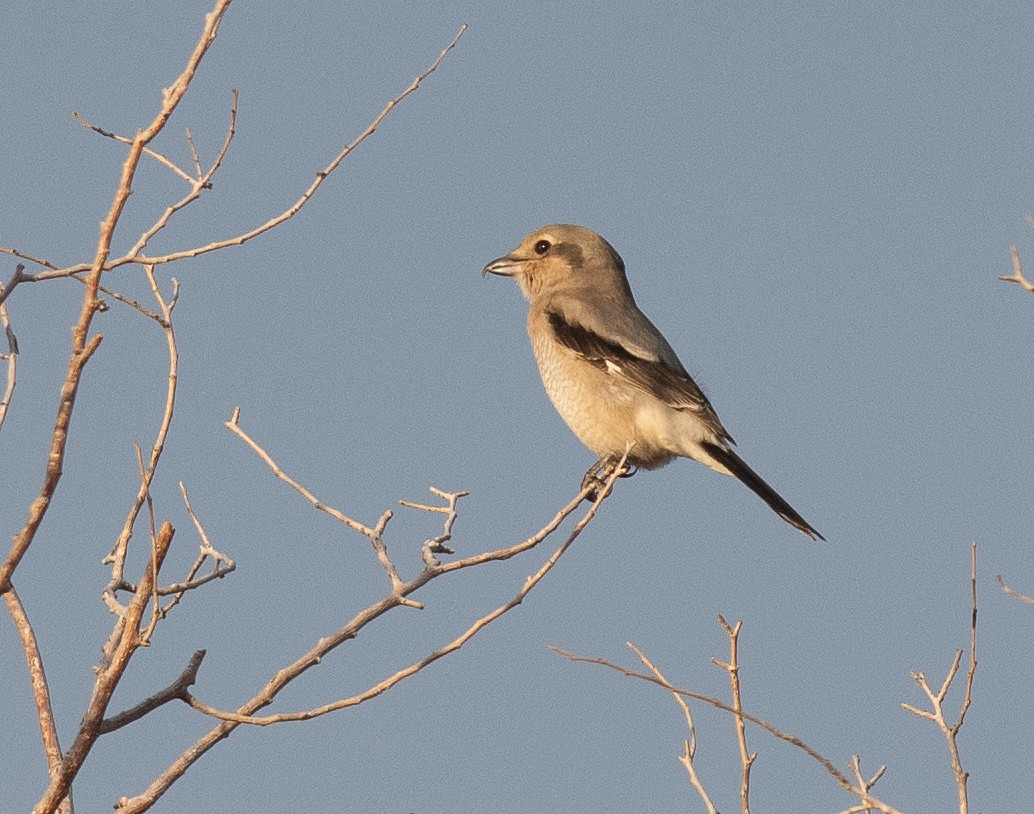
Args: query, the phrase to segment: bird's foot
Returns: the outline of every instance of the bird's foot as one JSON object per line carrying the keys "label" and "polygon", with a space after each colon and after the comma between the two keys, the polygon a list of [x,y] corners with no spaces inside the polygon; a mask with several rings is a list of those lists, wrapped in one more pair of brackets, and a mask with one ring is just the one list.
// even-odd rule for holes
{"label": "bird's foot", "polygon": [[[593,464],[585,474],[581,483],[581,488],[588,491],[585,499],[595,503],[599,498],[600,491],[614,473],[614,469],[621,464],[621,460],[617,458],[603,458]],[[616,477],[625,478],[630,477],[636,473],[638,467],[626,461]]]}

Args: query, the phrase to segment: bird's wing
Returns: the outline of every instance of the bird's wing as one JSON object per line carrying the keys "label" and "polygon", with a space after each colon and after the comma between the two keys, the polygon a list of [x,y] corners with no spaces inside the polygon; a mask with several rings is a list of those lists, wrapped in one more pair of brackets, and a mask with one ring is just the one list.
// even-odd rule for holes
{"label": "bird's wing", "polygon": [[[682,367],[671,348],[652,324],[642,315],[643,325],[639,325],[640,333],[647,333],[637,341],[621,336],[607,337],[568,314],[555,303],[546,312],[547,322],[557,342],[606,374],[620,378],[676,409],[696,413],[720,438],[735,443],[721,423],[705,394]],[[656,344],[660,353],[649,351],[646,344]]]}

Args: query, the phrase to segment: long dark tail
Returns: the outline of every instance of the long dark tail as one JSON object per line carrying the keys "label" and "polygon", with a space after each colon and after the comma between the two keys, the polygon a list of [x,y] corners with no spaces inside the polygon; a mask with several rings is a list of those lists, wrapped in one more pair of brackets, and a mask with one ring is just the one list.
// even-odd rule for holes
{"label": "long dark tail", "polygon": [[814,528],[732,450],[706,442],[703,445],[708,453],[761,498],[784,520],[812,539],[826,540],[823,536]]}

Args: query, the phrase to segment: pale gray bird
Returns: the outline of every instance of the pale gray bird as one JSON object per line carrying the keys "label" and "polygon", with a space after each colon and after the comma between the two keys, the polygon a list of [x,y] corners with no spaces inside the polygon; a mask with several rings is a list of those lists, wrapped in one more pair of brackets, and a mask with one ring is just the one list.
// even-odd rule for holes
{"label": "pale gray bird", "polygon": [[528,330],[544,386],[557,411],[582,443],[601,459],[590,473],[621,458],[630,443],[629,461],[637,468],[657,468],[680,456],[694,459],[722,474],[737,477],[767,503],[781,518],[813,539],[825,539],[731,449],[734,442],[701,389],[694,382],[665,338],[638,308],[626,278],[623,260],[608,242],[598,234],[578,225],[550,225],[530,233],[514,251],[485,265],[483,273],[514,277],[529,302]]}

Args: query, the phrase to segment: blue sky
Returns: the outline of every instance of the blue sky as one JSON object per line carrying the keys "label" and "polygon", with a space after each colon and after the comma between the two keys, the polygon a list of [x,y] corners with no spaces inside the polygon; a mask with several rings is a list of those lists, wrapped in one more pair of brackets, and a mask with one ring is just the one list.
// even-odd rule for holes
{"label": "blue sky", "polygon": [[[898,704],[923,702],[907,671],[923,670],[937,683],[969,635],[969,544],[979,544],[980,637],[974,702],[959,741],[974,810],[1017,810],[1034,796],[1028,765],[1034,612],[997,591],[994,574],[1032,592],[1031,296],[995,278],[1010,271],[1009,244],[1034,261],[1028,215],[1034,188],[1032,26],[1027,5],[851,4],[551,4],[235,3],[186,100],[154,147],[187,164],[186,127],[206,159],[221,145],[233,87],[241,91],[237,138],[212,190],[156,241],[165,251],[241,233],[277,213],[468,23],[471,28],[437,72],[354,153],[295,220],[245,246],[161,269],[183,286],[176,314],[182,370],[177,416],[155,494],[159,514],[178,526],[176,561],[190,562],[195,544],[176,486],[182,479],[215,544],[238,561],[238,572],[184,602],[134,664],[112,706],[120,710],[172,680],[196,647],[208,648],[197,695],[231,708],[385,588],[367,543],[307,507],[222,426],[239,404],[244,425],[289,472],[327,501],[367,523],[402,499],[426,501],[428,486],[467,491],[454,542],[464,555],[514,542],[535,531],[574,495],[591,458],[555,414],[542,390],[524,331],[525,304],[510,280],[481,278],[480,268],[546,222],[577,222],[601,232],[623,255],[637,299],[708,394],[746,459],[830,540],[809,543],[739,484],[686,461],[623,481],[583,536],[527,601],[456,654],[366,705],[312,722],[239,732],[200,761],[154,810],[498,812],[700,810],[677,759],[685,735],[679,711],[663,691],[555,656],[548,644],[637,666],[623,643],[633,640],[680,686],[724,697],[726,640],[714,616],[740,619],[745,708],[814,745],[840,766],[857,752],[866,767],[889,766],[875,792],[902,811],[950,810],[956,799],[942,738]],[[125,152],[74,123],[69,112],[124,135],[147,123],[195,42],[206,3],[116,3],[8,8],[2,33],[0,243],[66,265],[89,260]],[[65,747],[71,741],[111,619],[100,601],[106,555],[137,486],[133,443],[151,443],[164,390],[164,341],[153,325],[117,306],[94,323],[105,338],[84,379],[60,493],[16,581],[42,641]],[[309,708],[355,692],[456,636],[471,620],[510,598],[545,552],[429,586],[423,611],[396,611],[293,686],[274,711]],[[63,279],[20,287],[9,305],[22,352],[15,401],[0,436],[0,519],[6,536],[18,531],[39,481],[81,286]],[[142,788],[209,725],[187,709],[170,706],[101,742],[74,789],[80,810],[102,810]],[[25,811],[46,781],[22,658],[10,624],[1,635],[3,797]],[[753,729],[755,812],[842,810],[853,802],[807,757]],[[699,770],[721,811],[737,810],[738,762],[731,720],[698,705]],[[166,170],[145,161],[115,244],[122,251],[183,189]],[[437,521],[400,509],[387,542],[410,575]],[[134,297],[148,296],[140,270],[120,269],[105,282]]]}

